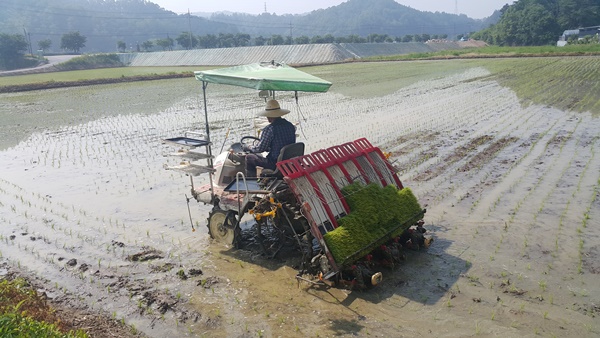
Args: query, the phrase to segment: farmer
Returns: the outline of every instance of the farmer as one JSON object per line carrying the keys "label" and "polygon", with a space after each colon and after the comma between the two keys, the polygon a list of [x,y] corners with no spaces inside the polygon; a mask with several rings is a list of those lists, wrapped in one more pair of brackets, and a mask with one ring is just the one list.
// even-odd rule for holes
{"label": "farmer", "polygon": [[[261,133],[259,142],[255,146],[242,145],[243,151],[250,152],[246,156],[246,173],[247,177],[257,177],[257,172],[256,166],[266,169],[276,170],[276,162],[282,148],[285,146],[296,142],[295,126],[281,116],[288,114],[290,110],[281,109],[278,101],[272,99],[267,102],[265,110],[257,113],[257,116],[263,116],[268,118],[269,125],[264,128]],[[259,155],[259,153],[269,151],[266,157]]]}

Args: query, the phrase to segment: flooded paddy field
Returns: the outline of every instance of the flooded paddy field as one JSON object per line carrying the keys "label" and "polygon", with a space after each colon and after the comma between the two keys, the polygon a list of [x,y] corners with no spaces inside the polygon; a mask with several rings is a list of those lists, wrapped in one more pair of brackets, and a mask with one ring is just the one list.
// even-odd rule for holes
{"label": "flooded paddy field", "polygon": [[[463,61],[438,62],[372,64],[356,64],[307,68],[308,72],[335,83],[328,94],[301,94],[298,104],[287,93],[277,96],[283,107],[292,111],[288,119],[298,124],[299,139],[312,151],[364,137],[391,154],[401,179],[427,209],[425,226],[436,241],[428,251],[408,252],[408,261],[393,270],[383,270],[384,282],[375,289],[364,292],[310,286],[295,280],[296,259],[266,259],[257,253],[227,248],[210,241],[205,224],[210,207],[190,201],[193,233],[185,197],[190,196],[190,177],[162,168],[178,162],[167,155],[176,149],[161,140],[182,135],[188,130],[204,130],[200,82],[184,79],[85,87],[0,95],[0,115],[3,120],[0,185],[0,250],[3,262],[44,279],[49,297],[63,297],[124,321],[147,336],[231,337],[424,336],[525,336],[590,337],[599,335],[600,289],[600,198],[599,120],[593,112],[560,109],[551,104],[525,103],[512,88],[504,85],[485,65]],[[215,153],[253,131],[253,114],[263,108],[263,101],[251,90],[209,85],[209,117]],[[362,73],[381,72],[379,76],[356,78]],[[419,77],[411,67],[430,70]]]}

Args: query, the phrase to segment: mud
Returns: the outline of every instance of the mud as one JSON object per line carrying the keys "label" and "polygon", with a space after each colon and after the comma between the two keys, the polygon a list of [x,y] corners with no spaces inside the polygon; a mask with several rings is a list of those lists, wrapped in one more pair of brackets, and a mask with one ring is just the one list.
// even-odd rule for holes
{"label": "mud", "polygon": [[[9,131],[20,137],[0,153],[3,169],[0,179],[0,251],[4,261],[43,277],[51,295],[70,298],[91,312],[109,314],[149,336],[263,337],[346,336],[525,336],[590,337],[600,334],[597,321],[600,287],[597,281],[600,242],[598,189],[600,160],[598,133],[600,122],[589,114],[561,111],[547,106],[523,106],[513,92],[490,79],[484,68],[472,68],[432,80],[428,79],[397,88],[395,92],[354,97],[341,95],[342,87],[328,93],[301,95],[298,107],[290,97],[280,96],[281,105],[292,110],[289,119],[298,124],[299,137],[311,151],[363,137],[390,152],[404,182],[427,208],[425,228],[436,239],[429,251],[406,251],[407,261],[394,269],[383,269],[384,283],[368,293],[314,285],[296,281],[298,257],[282,253],[270,258],[252,245],[238,250],[210,242],[205,225],[210,207],[189,202],[194,229],[189,221],[186,197],[190,195],[190,178],[162,167],[178,162],[167,154],[177,151],[161,140],[184,135],[186,130],[203,128],[200,101],[180,87],[200,85],[186,80],[152,81],[136,94],[139,98],[129,102],[119,90],[136,93],[130,84],[90,87],[86,93],[77,88],[0,95],[6,106],[12,101]],[[264,105],[253,92],[214,87],[209,90],[209,119],[216,127],[211,137],[216,149],[252,132],[251,114]],[[163,84],[170,84],[169,107],[144,112],[135,104],[153,100]],[[15,115],[35,120],[36,128],[20,127]],[[68,120],[69,113],[90,112],[80,119]],[[89,97],[101,97],[109,108],[103,111],[100,104]],[[251,230],[253,221],[246,218],[243,226]],[[80,100],[64,100],[76,93]],[[51,119],[60,115],[64,125]]]}

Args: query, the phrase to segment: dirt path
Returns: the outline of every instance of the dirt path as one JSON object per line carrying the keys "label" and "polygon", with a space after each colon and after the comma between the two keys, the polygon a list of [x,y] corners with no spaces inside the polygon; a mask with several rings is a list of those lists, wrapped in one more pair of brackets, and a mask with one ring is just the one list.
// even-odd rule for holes
{"label": "dirt path", "polygon": [[[20,265],[48,279],[57,295],[70,295],[93,310],[115,315],[149,336],[271,337],[338,336],[522,336],[593,337],[600,333],[596,319],[600,297],[598,282],[600,245],[598,183],[600,179],[599,121],[589,114],[565,112],[543,106],[522,106],[514,93],[488,78],[486,69],[472,68],[467,71],[397,89],[393,94],[357,99],[335,93],[302,96],[298,112],[291,99],[281,97],[282,104],[293,108],[290,119],[301,119],[301,139],[306,140],[310,151],[363,137],[391,152],[405,185],[411,187],[422,204],[427,206],[426,227],[435,238],[434,246],[425,252],[408,252],[408,262],[394,270],[384,270],[384,284],[369,292],[312,287],[295,281],[295,260],[269,260],[251,252],[230,250],[209,241],[204,224],[210,207],[191,205],[197,231],[191,233],[185,196],[189,191],[189,178],[160,168],[173,160],[164,155],[174,150],[160,140],[181,135],[192,126],[199,128],[198,99],[187,94],[165,111],[111,116],[34,132],[22,142],[0,153],[4,167],[0,179],[0,236],[2,257],[15,266]],[[244,95],[234,90],[214,88],[209,108],[214,129],[213,142],[218,145],[237,139],[250,131],[247,115],[263,106],[254,95]],[[44,105],[82,113],[104,103],[122,102],[123,108],[136,105],[102,86],[53,90],[56,97],[79,97],[69,104],[44,100]],[[36,111],[36,94],[2,94],[17,104],[20,114],[51,114],[57,111]]]}
{"label": "dirt path", "polygon": [[56,65],[67,61],[80,55],[57,55],[55,56],[48,56],[44,57],[48,60],[48,63],[40,65],[36,67],[21,69],[6,71],[0,71],[0,76],[7,76],[28,74],[32,74],[42,72],[49,71],[49,69]]}

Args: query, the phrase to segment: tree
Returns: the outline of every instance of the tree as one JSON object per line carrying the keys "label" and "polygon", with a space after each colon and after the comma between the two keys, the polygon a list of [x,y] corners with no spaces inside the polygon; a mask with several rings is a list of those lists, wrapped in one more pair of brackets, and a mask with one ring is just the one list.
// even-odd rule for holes
{"label": "tree", "polygon": [[335,38],[334,36],[330,34],[326,34],[323,38],[323,41],[326,43],[331,43],[335,42]]}
{"label": "tree", "polygon": [[154,45],[152,41],[148,40],[144,42],[143,41],[142,46],[143,50],[147,52],[151,50],[152,49]]}
{"label": "tree", "polygon": [[219,43],[219,40],[217,36],[213,34],[208,34],[199,38],[199,43],[201,47],[206,48],[217,48]]}
{"label": "tree", "polygon": [[600,22],[600,2],[597,0],[558,0],[558,3],[556,7],[552,8],[552,13],[557,19],[558,24],[565,29],[572,29],[580,27],[597,26]]}
{"label": "tree", "polygon": [[316,35],[312,37],[310,41],[311,44],[320,44],[324,43],[324,42],[323,38],[320,35]]}
{"label": "tree", "polygon": [[38,48],[39,50],[46,51],[50,49],[52,42],[50,39],[45,39],[43,40],[39,40],[38,43]]}
{"label": "tree", "polygon": [[120,40],[117,43],[117,47],[120,52],[125,52],[127,48],[126,43],[124,41]]}
{"label": "tree", "polygon": [[554,45],[558,37],[564,30],[597,25],[600,20],[600,1],[596,0],[519,0],[513,4],[502,7],[500,20],[495,25],[471,35],[473,39],[483,40],[490,44],[505,46],[526,45]]}
{"label": "tree", "polygon": [[235,36],[235,46],[246,46],[248,45],[250,40],[251,40],[251,36],[249,34],[241,33],[237,33]]}
{"label": "tree", "polygon": [[27,51],[28,45],[27,41],[24,35],[20,35],[18,34],[12,35],[0,33],[0,66],[7,69],[12,69],[18,66],[19,62],[23,57],[25,51]]}
{"label": "tree", "polygon": [[347,39],[347,42],[352,43],[365,43],[366,41],[366,39],[362,37],[355,34],[351,34],[353,35],[349,35]]}
{"label": "tree", "polygon": [[270,41],[269,45],[283,45],[285,41],[284,37],[280,35],[275,34],[277,35],[272,35]]}
{"label": "tree", "polygon": [[172,38],[168,37],[167,38],[161,39],[156,40],[156,45],[162,48],[164,52],[165,51],[168,50],[172,50],[172,49],[174,45],[174,41]]}
{"label": "tree", "polygon": [[255,38],[255,45],[258,46],[262,46],[266,44],[267,40],[267,39],[262,36],[259,36]]}
{"label": "tree", "polygon": [[236,42],[235,39],[234,35],[229,33],[228,34],[220,33],[218,37],[218,46],[221,48],[225,48],[234,47]]}
{"label": "tree", "polygon": [[368,35],[367,40],[372,43],[381,43],[385,42],[388,37],[388,35],[386,34],[377,34],[373,33]]}
{"label": "tree", "polygon": [[75,32],[70,32],[63,35],[61,39],[61,49],[72,51],[75,53],[79,53],[81,49],[85,47],[85,45],[87,38],[79,33],[79,31],[73,31]]}
{"label": "tree", "polygon": [[310,38],[308,36],[302,35],[304,36],[297,37],[294,39],[296,44],[309,44],[310,42]]}
{"label": "tree", "polygon": [[183,32],[175,39],[179,45],[186,49],[191,49],[195,48],[198,44],[198,39],[192,34],[188,32]]}

